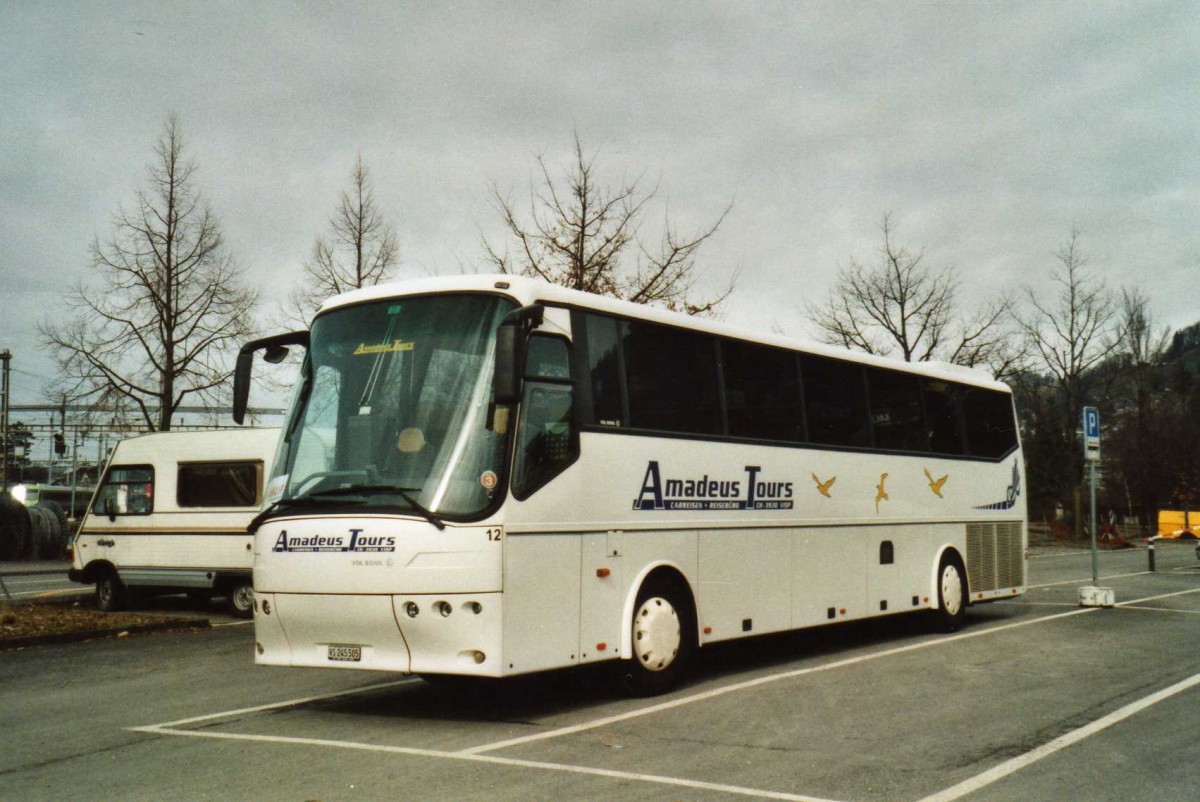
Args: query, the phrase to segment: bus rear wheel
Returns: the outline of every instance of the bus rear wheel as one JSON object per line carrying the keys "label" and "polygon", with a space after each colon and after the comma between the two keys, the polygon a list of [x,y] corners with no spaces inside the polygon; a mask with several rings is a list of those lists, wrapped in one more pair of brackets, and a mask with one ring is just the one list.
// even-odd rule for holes
{"label": "bus rear wheel", "polygon": [[935,612],[938,628],[945,632],[956,632],[962,625],[965,619],[967,603],[966,594],[966,583],[959,561],[948,556],[942,559],[938,573],[938,606]]}
{"label": "bus rear wheel", "polygon": [[690,595],[681,589],[678,582],[662,579],[652,579],[642,586],[637,597],[631,626],[633,657],[620,663],[624,687],[631,695],[648,696],[665,692],[675,686],[687,674],[697,650],[695,620]]}

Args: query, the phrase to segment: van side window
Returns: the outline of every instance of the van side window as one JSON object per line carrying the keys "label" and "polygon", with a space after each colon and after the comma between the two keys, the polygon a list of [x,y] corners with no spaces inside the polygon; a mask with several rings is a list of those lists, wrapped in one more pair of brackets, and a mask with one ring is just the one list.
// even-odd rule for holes
{"label": "van side window", "polygon": [[177,479],[177,502],[179,507],[257,507],[261,500],[261,463],[256,461],[234,462],[191,463],[179,465]]}
{"label": "van side window", "polygon": [[153,499],[154,469],[150,466],[115,466],[109,469],[97,494],[93,512],[100,515],[111,510],[114,515],[147,515],[153,512]]}

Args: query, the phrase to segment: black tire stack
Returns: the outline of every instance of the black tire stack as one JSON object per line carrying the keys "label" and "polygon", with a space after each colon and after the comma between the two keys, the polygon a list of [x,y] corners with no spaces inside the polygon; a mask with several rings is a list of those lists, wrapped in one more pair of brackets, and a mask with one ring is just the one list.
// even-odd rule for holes
{"label": "black tire stack", "polygon": [[0,560],[7,561],[26,559],[31,541],[31,532],[30,519],[26,508],[9,495],[0,495]]}
{"label": "black tire stack", "polygon": [[28,508],[7,495],[0,495],[0,561],[39,559],[54,559],[63,555],[67,547],[70,531],[65,513],[61,506],[50,500]]}

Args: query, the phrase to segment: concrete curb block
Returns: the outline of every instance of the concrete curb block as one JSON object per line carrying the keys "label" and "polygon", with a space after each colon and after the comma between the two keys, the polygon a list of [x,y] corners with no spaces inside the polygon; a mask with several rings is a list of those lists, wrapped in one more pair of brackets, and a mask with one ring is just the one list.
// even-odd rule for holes
{"label": "concrete curb block", "polygon": [[0,652],[35,645],[69,643],[97,639],[112,638],[122,633],[139,634],[175,630],[203,629],[212,627],[209,619],[192,619],[180,618],[147,624],[74,631],[39,635],[0,638]]}

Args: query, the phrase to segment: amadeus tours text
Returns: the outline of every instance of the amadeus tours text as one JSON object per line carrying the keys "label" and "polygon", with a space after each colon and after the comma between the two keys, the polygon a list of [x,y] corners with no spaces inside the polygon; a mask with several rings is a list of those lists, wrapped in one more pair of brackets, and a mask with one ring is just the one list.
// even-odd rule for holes
{"label": "amadeus tours text", "polygon": [[742,474],[731,476],[664,476],[658,461],[649,461],[639,492],[633,503],[633,510],[759,510],[792,509],[793,482],[773,480],[764,476],[761,466],[745,466]]}
{"label": "amadeus tours text", "polygon": [[350,529],[346,535],[311,535],[305,536],[291,535],[285,530],[281,531],[272,549],[275,552],[393,552],[395,548],[395,536],[365,536],[362,529]]}

